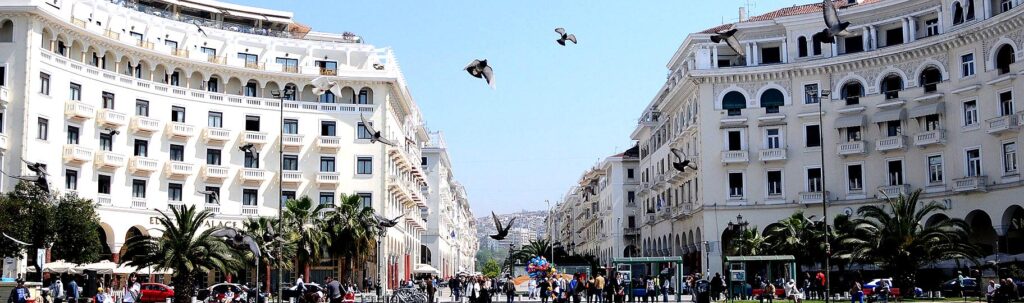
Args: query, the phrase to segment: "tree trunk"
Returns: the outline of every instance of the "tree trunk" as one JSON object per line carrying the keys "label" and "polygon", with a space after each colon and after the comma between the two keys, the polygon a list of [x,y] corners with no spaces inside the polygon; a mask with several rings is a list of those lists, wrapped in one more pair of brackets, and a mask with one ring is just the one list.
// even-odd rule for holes
{"label": "tree trunk", "polygon": [[[271,282],[270,284],[271,278],[271,266],[268,262],[268,264],[266,264],[265,276],[265,280],[266,282],[264,286],[264,292],[269,293],[271,290]],[[278,281],[279,284],[282,281]]]}

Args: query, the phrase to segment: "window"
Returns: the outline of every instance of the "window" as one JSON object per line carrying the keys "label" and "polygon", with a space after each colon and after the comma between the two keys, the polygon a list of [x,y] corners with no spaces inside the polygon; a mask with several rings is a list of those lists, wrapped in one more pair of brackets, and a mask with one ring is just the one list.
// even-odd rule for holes
{"label": "window", "polygon": [[252,131],[256,132],[260,131],[260,117],[258,116],[249,116],[247,115],[245,119],[245,130],[248,131]]}
{"label": "window", "polygon": [[318,60],[314,62],[316,66],[319,67],[321,75],[332,75],[330,76],[336,75],[337,67],[337,61],[324,61]]}
{"label": "window", "polygon": [[77,190],[78,173],[77,171],[69,169],[65,171],[65,188],[70,191],[74,191]]}
{"label": "window", "polygon": [[284,205],[287,201],[296,199],[296,192],[294,191],[282,191],[281,194],[281,199],[282,207],[284,207]]}
{"label": "window", "polygon": [[335,157],[326,156],[322,156],[320,159],[320,172],[334,172],[336,171],[335,162]]}
{"label": "window", "polygon": [[333,121],[321,121],[321,136],[335,136],[336,134],[336,123]]}
{"label": "window", "polygon": [[975,73],[974,57],[973,53],[969,53],[961,56],[961,77],[969,77],[974,75]]}
{"label": "window", "polygon": [[50,93],[50,75],[45,73],[40,73],[40,94],[47,95],[51,94]]}
{"label": "window", "polygon": [[372,104],[372,100],[370,100],[370,93],[369,89],[365,88],[364,88],[360,90],[358,97],[356,101],[356,104]]}
{"label": "window", "polygon": [[149,113],[149,102],[145,100],[136,100],[135,107],[135,114],[138,116],[148,117]]}
{"label": "window", "polygon": [[861,131],[861,127],[859,126],[855,126],[851,127],[845,128],[847,142],[855,142],[860,141],[862,140]]}
{"label": "window", "polygon": [[212,111],[208,113],[208,127],[217,128],[222,128],[223,126],[223,114],[220,112],[212,112]]}
{"label": "window", "polygon": [[780,47],[761,47],[761,58],[762,64],[773,64],[782,62],[781,55]]}
{"label": "window", "polygon": [[71,100],[80,101],[81,99],[81,87],[80,85],[75,83],[71,83],[70,86],[69,95],[69,99]]}
{"label": "window", "polygon": [[372,135],[365,126],[362,122],[357,122],[357,131],[358,139],[371,139]]}
{"label": "window", "polygon": [[942,77],[941,73],[938,68],[933,66],[929,66],[921,73],[919,81],[920,85],[924,87],[924,92],[928,93],[937,91],[937,87],[938,83],[942,81]]}
{"label": "window", "polygon": [[284,155],[282,158],[282,168],[283,170],[292,171],[297,171],[298,169],[298,156],[296,155]]}
{"label": "window", "polygon": [[627,174],[627,178],[630,179],[634,179],[635,177],[635,173],[634,169],[630,168],[626,170]]}
{"label": "window", "polygon": [[843,44],[845,48],[845,53],[848,54],[863,52],[864,48],[863,40],[862,36],[852,36],[843,38]]}
{"label": "window", "polygon": [[772,171],[768,171],[766,176],[767,182],[767,190],[768,196],[780,196],[783,194],[782,183],[782,172],[778,170],[774,170]]}
{"label": "window", "polygon": [[0,133],[4,133],[5,129],[4,116],[4,112],[0,111]]}
{"label": "window", "polygon": [[219,204],[219,197],[220,187],[210,186],[206,186],[204,191],[208,193],[205,196],[206,204]]}
{"label": "window", "polygon": [[219,149],[207,149],[206,158],[206,164],[211,165],[221,165],[221,150]]}
{"label": "window", "polygon": [[885,125],[884,134],[888,137],[893,137],[898,136],[902,134],[901,127],[901,122],[899,121],[890,121],[885,123]]}
{"label": "window", "polygon": [[766,144],[765,149],[777,149],[781,148],[781,142],[780,129],[776,128],[766,129]]}
{"label": "window", "polygon": [[257,197],[258,197],[256,189],[243,189],[242,198],[242,202],[243,206],[256,206],[257,204]]}
{"label": "window", "polygon": [[798,49],[798,56],[800,57],[804,57],[808,56],[807,42],[807,38],[803,36],[801,36],[797,39]]}
{"label": "window", "polygon": [[[805,104],[815,104],[819,102],[818,84],[805,84],[804,87],[804,94]],[[812,91],[814,94],[812,95]]]}
{"label": "window", "polygon": [[881,90],[885,95],[885,99],[894,99],[899,98],[899,93],[903,88],[903,82],[901,77],[895,74],[890,74],[883,79],[881,85]]}
{"label": "window", "polygon": [[168,201],[183,201],[183,188],[182,184],[174,183],[168,183]]}
{"label": "window", "polygon": [[904,39],[903,34],[903,28],[896,28],[890,29],[885,31],[886,38],[885,41],[885,45],[888,46],[902,44]]}
{"label": "window", "polygon": [[138,41],[143,41],[144,39],[144,35],[140,33],[132,31],[130,31],[130,36]]}
{"label": "window", "polygon": [[37,123],[37,139],[42,140],[48,140],[48,119],[44,118],[38,118]]}
{"label": "window", "polygon": [[79,128],[75,126],[69,126],[71,125],[67,126],[67,144],[79,144]]}
{"label": "window", "polygon": [[329,91],[327,91],[320,95],[319,102],[322,103],[335,103],[336,97],[333,92]]}
{"label": "window", "polygon": [[760,100],[760,105],[766,109],[766,113],[778,113],[781,106],[784,106],[785,98],[782,92],[776,89],[769,89],[762,93]]}
{"label": "window", "polygon": [[727,111],[727,116],[737,116],[741,115],[741,111],[746,107],[746,97],[742,93],[735,91],[731,91],[723,97],[722,105],[723,109]]}
{"label": "window", "polygon": [[298,121],[294,119],[285,119],[283,122],[283,132],[286,134],[298,134]]}
{"label": "window", "polygon": [[168,75],[165,74],[165,77],[164,82],[174,86],[180,86],[180,77],[179,72],[175,71]]}
{"label": "window", "polygon": [[806,190],[809,192],[822,192],[822,173],[821,168],[807,168],[806,171],[807,182],[807,186]]}
{"label": "window", "polygon": [[243,88],[244,90],[243,95],[247,97],[256,97],[257,95],[257,83],[255,82],[248,82]]}
{"label": "window", "polygon": [[217,54],[217,50],[213,48],[204,47],[200,47],[201,53],[207,54],[208,58],[208,60],[213,59],[215,58]]}
{"label": "window", "polygon": [[335,205],[334,201],[334,197],[332,192],[320,192],[319,195],[319,201],[320,205]]}
{"label": "window", "polygon": [[818,35],[813,35],[812,38],[812,54],[817,56],[822,54],[822,42],[821,37],[820,39]]}
{"label": "window", "polygon": [[212,92],[219,92],[219,81],[217,78],[213,78],[211,77],[207,82],[207,91]]}
{"label": "window", "polygon": [[925,20],[926,34],[927,37],[934,36],[939,34],[939,28],[938,19]]}
{"label": "window", "polygon": [[979,121],[978,120],[978,115],[977,102],[973,100],[969,101],[963,102],[963,114],[964,126],[973,126],[978,125]]}
{"label": "window", "polygon": [[982,175],[982,170],[980,153],[980,149],[970,149],[965,151],[966,157],[966,167],[967,177],[978,177]]}
{"label": "window", "polygon": [[743,149],[742,142],[742,132],[737,130],[727,131],[727,149],[730,151],[738,151]]}
{"label": "window", "polygon": [[1014,114],[1014,109],[1013,102],[1012,91],[1007,91],[999,94],[1000,112],[1000,116],[1010,116]]}
{"label": "window", "polygon": [[357,174],[372,174],[372,158],[368,157],[357,157]]}
{"label": "window", "polygon": [[112,151],[112,145],[113,137],[111,134],[107,133],[101,133],[99,137],[100,139],[100,149],[104,151]]}
{"label": "window", "polygon": [[244,156],[244,160],[243,163],[245,168],[259,168],[259,161],[258,154],[254,152],[243,152]]}
{"label": "window", "polygon": [[892,186],[903,185],[904,183],[904,177],[902,161],[900,160],[891,160],[887,162],[887,175],[888,185]]}
{"label": "window", "polygon": [[729,190],[728,194],[730,198],[743,198],[743,174],[738,172],[733,172],[729,174]]}
{"label": "window", "polygon": [[114,109],[114,94],[112,93],[106,92],[102,92],[102,108],[107,109]]}
{"label": "window", "polygon": [[863,191],[863,168],[861,164],[853,164],[847,166],[848,190],[853,191]]}
{"label": "window", "polygon": [[172,161],[183,161],[184,155],[184,146],[182,145],[175,144],[171,144],[169,148],[169,153],[171,162]]}
{"label": "window", "polygon": [[863,85],[860,82],[852,81],[845,84],[842,88],[840,92],[842,98],[846,101],[846,105],[854,105],[859,104],[859,99],[864,93]]}
{"label": "window", "polygon": [[1011,0],[1001,0],[1000,3],[1001,12],[1005,12],[1010,10],[1013,6],[1013,1]]}
{"label": "window", "polygon": [[132,198],[146,198],[146,180],[134,179],[132,181]]}
{"label": "window", "polygon": [[106,175],[98,175],[98,193],[100,194],[104,194],[108,195],[110,194],[111,184],[111,180],[110,176]]}
{"label": "window", "polygon": [[944,182],[943,159],[941,155],[935,155],[931,156],[928,156],[927,160],[928,162],[928,176],[929,184],[940,184]]}
{"label": "window", "polygon": [[238,53],[236,58],[243,60],[245,65],[245,67],[252,68],[258,68],[258,55],[254,54],[244,53]]}
{"label": "window", "polygon": [[177,50],[178,48],[178,43],[177,41],[169,40],[165,39],[164,42],[165,46],[172,50]]}
{"label": "window", "polygon": [[820,125],[805,125],[805,147],[821,147],[820,129]]}
{"label": "window", "polygon": [[1008,174],[1017,172],[1016,146],[1016,142],[1007,142],[1002,144],[1003,159],[1004,173]]}
{"label": "window", "polygon": [[636,196],[636,195],[635,191],[628,191],[627,194],[627,203],[630,204],[635,204]]}
{"label": "window", "polygon": [[148,141],[144,140],[136,139],[134,141],[134,156],[145,157],[149,156],[148,155]]}
{"label": "window", "polygon": [[421,166],[426,166],[428,162],[428,158],[426,157],[421,157]]}
{"label": "window", "polygon": [[298,60],[291,58],[285,58],[279,57],[274,61],[282,66],[282,71],[287,72],[298,73]]}
{"label": "window", "polygon": [[185,123],[185,108],[183,107],[176,106],[172,106],[172,110],[171,117],[173,122],[184,123]]}
{"label": "window", "polygon": [[360,198],[361,205],[365,207],[371,207],[373,206],[372,195],[371,193],[357,193]]}
{"label": "window", "polygon": [[928,115],[924,117],[924,121],[925,131],[935,131],[940,129],[941,128],[940,119],[938,114],[931,114],[933,115]]}

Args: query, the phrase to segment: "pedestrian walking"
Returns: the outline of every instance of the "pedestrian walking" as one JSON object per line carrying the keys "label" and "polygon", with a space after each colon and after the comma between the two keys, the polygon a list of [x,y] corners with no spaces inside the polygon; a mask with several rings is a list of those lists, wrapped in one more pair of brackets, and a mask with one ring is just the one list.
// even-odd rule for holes
{"label": "pedestrian walking", "polygon": [[547,303],[549,298],[550,298],[551,292],[550,294],[551,285],[548,278],[541,278],[540,282],[538,284],[538,288],[540,296],[540,299],[542,303]]}
{"label": "pedestrian walking", "polygon": [[537,295],[536,293],[538,284],[536,279],[529,279],[528,284],[528,288],[527,297],[530,299],[536,299]]}
{"label": "pedestrian walking", "polygon": [[141,285],[137,281],[137,276],[133,273],[129,275],[128,281],[124,285],[122,301],[124,303],[131,303],[140,302],[139,300],[141,297]]}
{"label": "pedestrian walking", "polygon": [[12,288],[8,298],[7,303],[27,303],[30,297],[30,293],[28,289],[24,284],[24,280],[20,279],[16,279],[16,287]]}
{"label": "pedestrian walking", "polygon": [[50,292],[54,299],[54,303],[62,303],[64,300],[64,287],[59,277],[55,277],[50,286]]}
{"label": "pedestrian walking", "polygon": [[428,300],[429,303],[434,303],[435,301],[436,286],[432,279],[428,278],[424,278],[425,289],[423,290],[426,292]]}
{"label": "pedestrian walking", "polygon": [[881,279],[878,286],[878,296],[880,300],[884,303],[888,303],[889,299],[889,295],[891,292],[891,283],[889,279]]}
{"label": "pedestrian walking", "polygon": [[711,300],[715,301],[719,300],[719,297],[725,286],[725,282],[721,277],[720,273],[715,273],[714,277],[710,281],[710,292]]}
{"label": "pedestrian walking", "polygon": [[864,303],[864,293],[860,283],[856,281],[855,280],[852,284],[850,291],[851,297],[851,303]]}
{"label": "pedestrian walking", "polygon": [[594,286],[595,290],[596,302],[603,303],[604,296],[603,295],[605,288],[605,280],[602,273],[598,273],[594,281]]}
{"label": "pedestrian walking", "polygon": [[515,300],[516,290],[515,283],[513,279],[511,279],[511,276],[508,276],[505,283],[504,284],[504,292],[506,296],[506,301],[507,303],[511,303]]}
{"label": "pedestrian walking", "polygon": [[341,303],[342,298],[341,289],[341,285],[339,281],[335,280],[331,276],[327,276],[326,281],[327,297],[330,303]]}
{"label": "pedestrian walking", "polygon": [[994,303],[995,299],[995,296],[998,289],[998,285],[996,284],[994,280],[990,280],[988,283],[986,291],[986,302],[989,303]]}

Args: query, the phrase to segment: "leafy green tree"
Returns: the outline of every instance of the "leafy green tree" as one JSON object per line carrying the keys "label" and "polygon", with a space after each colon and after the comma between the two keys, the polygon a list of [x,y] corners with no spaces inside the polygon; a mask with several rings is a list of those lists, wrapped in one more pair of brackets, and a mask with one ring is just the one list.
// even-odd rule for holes
{"label": "leafy green tree", "polygon": [[[0,223],[0,231],[10,236],[30,244],[29,249],[44,249],[48,243],[53,243],[55,235],[55,226],[53,216],[54,209],[51,204],[49,194],[31,183],[22,181],[17,184],[14,190],[0,197]],[[25,248],[21,247],[5,237],[0,237],[0,257],[22,257]]]}
{"label": "leafy green tree", "polygon": [[[340,194],[340,205],[326,218],[327,231],[332,239],[330,247],[332,254],[344,257],[346,272],[350,274],[357,272],[354,267],[356,262],[364,261],[374,253],[381,230],[376,221],[374,209],[370,206],[363,206],[361,196]],[[349,275],[350,279],[355,278]]]}
{"label": "leafy green tree", "polygon": [[207,210],[197,211],[194,205],[181,208],[171,208],[171,216],[161,211],[159,220],[161,237],[143,236],[132,237],[126,241],[126,249],[123,258],[129,265],[141,268],[151,266],[161,269],[173,269],[172,282],[175,288],[174,303],[190,303],[198,277],[203,277],[211,271],[228,272],[243,268],[242,257],[220,240],[210,235],[216,229],[207,229],[200,231],[204,222],[213,215]]}
{"label": "leafy green tree", "polygon": [[743,229],[733,241],[732,250],[731,254],[743,256],[755,256],[765,254],[768,248],[767,240],[758,230],[758,226]]}
{"label": "leafy green tree", "polygon": [[76,263],[90,263],[98,261],[100,257],[99,219],[91,200],[82,199],[73,194],[66,194],[60,198],[54,212],[54,222],[61,222],[54,225],[55,237],[51,252],[53,258]]}
{"label": "leafy green tree", "polygon": [[497,277],[501,272],[501,267],[498,262],[494,259],[488,259],[483,265],[481,272],[484,275],[488,277],[493,278]]}
{"label": "leafy green tree", "polygon": [[[263,250],[261,256],[260,264],[265,268],[260,269],[264,276],[265,281],[271,281],[271,266],[279,266],[283,269],[291,269],[294,264],[293,260],[295,256],[296,250],[295,244],[283,236],[278,236],[278,239],[269,243],[264,242],[263,235],[271,232],[269,231],[276,231],[280,234],[278,226],[278,222],[277,218],[261,217],[256,218],[249,218],[243,225],[246,232],[251,235]],[[264,285],[265,291],[270,292],[270,284]]]}
{"label": "leafy green tree", "polygon": [[[311,264],[319,262],[324,256],[324,249],[331,245],[331,238],[326,231],[327,227],[326,222],[320,213],[333,205],[314,204],[308,196],[304,196],[299,199],[287,200],[283,220],[285,229],[288,233],[287,239],[295,244],[299,268],[303,273],[307,273]],[[305,274],[305,278],[310,275]]]}

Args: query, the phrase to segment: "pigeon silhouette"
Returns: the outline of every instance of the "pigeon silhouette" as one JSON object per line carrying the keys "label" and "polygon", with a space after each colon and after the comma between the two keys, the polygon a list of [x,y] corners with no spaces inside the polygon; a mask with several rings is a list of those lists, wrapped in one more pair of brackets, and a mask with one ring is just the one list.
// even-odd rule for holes
{"label": "pigeon silhouette", "polygon": [[494,222],[496,230],[497,230],[497,234],[493,235],[490,235],[490,238],[497,240],[502,240],[506,238],[516,218],[515,216],[509,221],[507,225],[503,226],[497,215],[492,211],[492,218]]}
{"label": "pigeon silhouette", "polygon": [[363,125],[363,126],[370,135],[371,143],[379,142],[383,144],[391,146],[395,146],[396,144],[387,139],[382,136],[381,132],[374,129],[371,123],[368,122],[365,117],[361,112],[360,114],[360,119]]}
{"label": "pigeon silhouette", "polygon": [[559,34],[560,38],[555,41],[562,46],[566,46],[566,41],[569,41],[573,43],[573,44],[577,44],[577,40],[574,34],[570,34],[566,33],[565,29],[560,27],[555,29],[555,32]]}
{"label": "pigeon silhouette", "polygon": [[678,161],[672,161],[672,167],[681,172],[684,172],[688,168],[695,170],[698,168],[690,162],[684,153],[678,149],[674,148],[671,148],[671,152],[674,154]]}
{"label": "pigeon silhouette", "polygon": [[493,89],[495,88],[495,81],[492,67],[488,65],[487,60],[485,59],[481,60],[477,59],[472,61],[472,62],[464,68],[473,77],[485,79],[489,86]]}
{"label": "pigeon silhouette", "polygon": [[112,136],[116,136],[116,135],[120,134],[120,131],[116,129],[108,128],[104,129],[107,131],[108,135]]}
{"label": "pigeon silhouette", "polygon": [[5,233],[2,233],[3,236],[8,239],[12,241],[20,246],[29,246],[29,243],[22,241],[19,240],[12,237]]}
{"label": "pigeon silhouette", "polygon": [[197,21],[193,20],[192,24],[196,26],[198,32],[200,33],[205,37],[207,37],[207,33],[205,31],[200,25]]}
{"label": "pigeon silhouette", "polygon": [[252,252],[255,258],[259,259],[261,255],[261,250],[257,242],[252,237],[241,232],[233,228],[222,228],[211,233],[210,236],[224,239],[226,244],[235,249],[243,250],[247,249]]}
{"label": "pigeon silhouette", "polygon": [[34,173],[34,175],[12,176],[0,170],[1,173],[11,178],[33,183],[35,185],[45,192],[49,194],[48,174],[46,170],[47,166],[46,164],[39,162],[35,162],[35,163],[22,160],[25,163],[28,170]]}
{"label": "pigeon silhouette", "polygon": [[404,214],[398,216],[393,219],[389,219],[386,217],[380,215],[374,214],[374,215],[377,220],[379,225],[383,228],[390,228],[396,226],[398,222],[397,220],[402,217],[404,216]]}
{"label": "pigeon silhouette", "polygon": [[835,37],[846,37],[852,34],[846,29],[850,26],[850,22],[842,22],[839,18],[836,8],[832,0],[823,0],[822,7],[823,5],[823,14],[826,28],[820,32],[815,34],[814,35],[815,40],[825,43],[835,43]]}
{"label": "pigeon silhouette", "polygon": [[745,57],[745,52],[743,47],[735,36],[734,36],[738,30],[734,28],[722,31],[721,31],[710,37],[711,41],[715,43],[719,43],[725,41],[727,45],[741,57]]}
{"label": "pigeon silhouette", "polygon": [[321,76],[312,80],[311,83],[314,87],[313,93],[319,96],[324,94],[329,91],[336,96],[341,96],[341,87],[337,85],[337,81],[333,80],[328,76]]}

